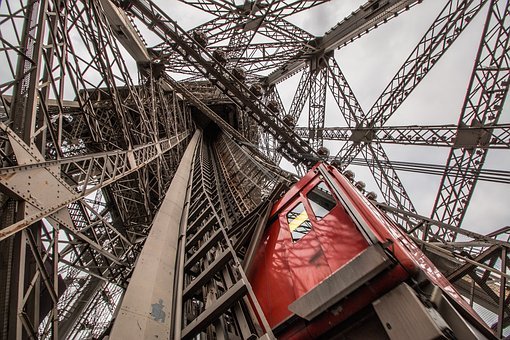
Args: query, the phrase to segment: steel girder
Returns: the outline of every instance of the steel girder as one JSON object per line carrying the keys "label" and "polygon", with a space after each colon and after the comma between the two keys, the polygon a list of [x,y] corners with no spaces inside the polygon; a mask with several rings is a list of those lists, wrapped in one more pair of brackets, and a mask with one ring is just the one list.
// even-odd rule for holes
{"label": "steel girder", "polygon": [[[254,120],[277,139],[281,148],[281,152],[292,162],[303,162],[311,165],[316,158],[316,153],[309,145],[296,135],[294,131],[282,122],[262,101],[258,99],[242,81],[236,77],[219,62],[212,63],[208,60],[216,60],[204,46],[195,42],[192,46],[188,41],[194,41],[181,27],[154,4],[150,2],[137,0],[131,3],[130,12],[146,25],[152,28],[164,42],[171,41],[176,42],[167,47],[172,49],[188,60],[204,77],[213,81],[231,101],[245,110],[250,116]],[[163,21],[158,18],[167,18]]]}
{"label": "steel girder", "polygon": [[[510,32],[510,3],[506,1],[491,1],[475,65],[468,90],[458,124],[459,127],[467,126],[482,127],[497,124],[501,115],[510,84],[510,56],[509,52]],[[434,218],[455,226],[460,226],[464,217],[477,181],[476,177],[468,179],[463,175],[469,169],[475,172],[483,166],[488,150],[487,148],[474,148],[454,146],[451,150],[448,158],[447,165],[433,209],[432,214]],[[450,240],[455,239],[455,234],[446,233],[438,237]]]}
{"label": "steel girder", "polygon": [[358,9],[330,30],[323,36],[310,41],[299,51],[293,56],[291,61],[280,67],[265,78],[265,83],[273,85],[280,82],[306,67],[307,63],[314,55],[321,54],[327,54],[333,51],[340,46],[345,46],[365,34],[392,19],[398,16],[401,12],[409,10],[410,7],[420,2],[416,0],[391,0],[382,5],[378,2],[368,1]]}
{"label": "steel girder", "polygon": [[[60,214],[61,210],[71,203],[87,196],[141,169],[177,145],[189,136],[187,132],[159,142],[138,147],[131,150],[114,151],[73,157],[51,161],[45,161],[26,145],[21,142],[11,130],[2,123],[1,127],[10,138],[11,144],[18,161],[18,166],[4,168],[1,170],[0,177],[5,190],[9,190],[33,207],[31,211],[26,213],[24,218],[0,231],[0,241],[25,228],[43,218],[48,217],[73,231],[73,222],[65,212]],[[51,186],[60,193],[55,201],[44,200],[45,190],[36,186],[39,181],[51,182]],[[31,182],[35,182],[34,187],[30,187]]]}
{"label": "steel girder", "polygon": [[[471,20],[473,16],[477,14],[486,1],[449,1],[435,20],[432,25],[372,107],[367,113],[360,111],[355,128],[382,126],[391,116],[416,87],[423,78],[438,61]],[[371,168],[377,183],[386,200],[395,200],[399,202],[403,198],[402,206],[412,207],[411,201],[395,171],[391,169],[391,176],[381,175],[389,170],[379,167],[376,160],[375,167]],[[369,147],[372,152],[377,151],[384,160],[388,158],[380,144],[370,148],[368,143],[350,141],[345,143],[337,154],[337,158],[342,162],[344,167],[350,163],[364,148]],[[339,82],[345,80],[338,71],[333,70],[333,74],[339,75]],[[342,88],[349,89],[350,94],[350,87],[347,85]],[[377,155],[373,155],[374,160],[378,159]],[[352,99],[352,95],[343,100],[348,99]],[[352,108],[359,110],[357,105]],[[368,163],[369,166],[374,163]]]}
{"label": "steel girder", "polygon": [[379,126],[385,123],[430,71],[464,30],[487,1],[449,1],[399,70],[379,97],[371,108],[363,118],[363,126]]}
{"label": "steel girder", "polygon": [[[167,186],[182,151],[180,143],[186,144],[186,131],[192,129],[187,111],[173,93],[163,92],[152,75],[142,80],[146,86],[134,87],[102,7],[95,3],[51,1],[31,2],[19,1],[1,5],[1,37],[2,61],[6,66],[0,85],[2,189],[1,211],[3,236],[28,228],[2,241],[2,264],[9,263],[8,267],[2,267],[2,306],[1,335],[11,338],[22,336],[65,337],[87,329],[98,336],[107,326],[133,267],[154,213]],[[52,299],[45,304],[53,309],[48,315],[42,302],[44,289]],[[60,264],[52,272],[45,267],[55,261]],[[36,221],[51,214],[50,224]],[[40,264],[32,267],[29,261],[35,261]]]}
{"label": "steel girder", "polygon": [[[377,205],[389,214],[405,218],[414,226],[406,232],[416,235],[413,239],[422,246],[425,252],[471,304],[476,304],[482,310],[490,311],[495,317],[486,320],[499,338],[503,336],[503,330],[509,326],[510,309],[508,308],[510,300],[510,291],[508,287],[509,273],[509,254],[510,228],[506,227],[486,235],[463,229],[423,216],[403,210],[394,208],[384,204]],[[431,235],[440,235],[447,232],[456,233],[463,240],[455,241],[449,241],[439,238],[434,238],[424,241]]]}
{"label": "steel girder", "polygon": [[[369,145],[358,142],[353,144],[345,143],[336,156],[336,160],[340,159],[341,163],[340,167],[344,168],[349,165],[360,151],[365,159],[385,200],[401,208],[407,209],[414,212],[415,209],[397,173],[389,161],[388,157],[380,144]],[[351,88],[336,61],[332,59],[327,66],[331,79],[329,83],[329,87],[345,121],[351,124],[351,128],[362,125],[364,113]],[[344,154],[345,150],[351,151],[349,145],[357,146],[354,152]],[[407,221],[399,219],[397,222],[402,223],[407,226]],[[363,148],[367,145],[366,149]]]}
{"label": "steel girder", "polygon": [[[258,127],[258,134],[257,138],[258,140],[259,149],[272,160],[275,164],[279,164],[282,158],[282,154],[278,151],[279,149],[278,140],[270,133],[262,128]],[[274,114],[278,116],[282,120],[288,116],[285,108],[276,86],[270,86],[264,94],[263,99],[267,106],[270,102],[273,106]],[[292,124],[286,124],[290,127],[292,127]],[[307,139],[304,136],[303,139]]]}
{"label": "steel girder", "polygon": [[[285,1],[273,1],[269,4],[263,1],[251,3],[241,6],[236,6],[232,4],[223,4],[211,3],[207,1],[201,2],[191,2],[194,6],[215,16],[215,18],[187,32],[191,37],[194,32],[201,32],[207,37],[211,52],[219,50],[227,54],[235,63],[231,61],[231,65],[237,65],[245,68],[253,74],[269,70],[290,61],[293,55],[315,37],[284,19],[291,15],[315,6],[326,1],[297,1],[291,2]],[[186,59],[172,51],[164,50],[160,52],[168,65],[173,71],[194,76],[203,76],[196,69],[190,66]],[[252,44],[250,42],[256,34],[271,40],[272,42]],[[219,9],[220,5],[222,10],[208,11],[212,8]],[[161,46],[157,46],[158,51]]]}
{"label": "steel girder", "polygon": [[326,110],[326,97],[327,81],[328,75],[326,69],[321,68],[321,63],[326,63],[328,59],[319,58],[319,60],[315,61],[317,69],[311,71],[311,80],[309,104],[309,110],[308,125],[310,129],[308,139],[312,148],[316,150],[323,146],[323,138],[320,133],[324,127]]}
{"label": "steel girder", "polygon": [[[396,216],[413,231],[416,216],[395,171],[409,166],[390,160],[379,144],[384,142],[438,144],[464,150],[508,147],[508,127],[504,124],[445,127],[387,127],[383,126],[487,1],[448,1],[447,6],[371,110],[365,114],[335,60],[331,56],[322,72],[311,74],[309,66],[328,52],[346,44],[394,17],[418,1],[388,1],[389,7],[379,7],[380,1],[370,1],[319,39],[285,20],[287,16],[319,4],[324,1],[259,1],[241,6],[219,1],[182,1],[208,12],[214,11],[216,18],[186,33],[177,29],[177,46],[170,40],[145,52],[156,62],[140,65],[139,86],[134,86],[116,41],[122,41],[122,29],[117,29],[105,8],[106,2],[47,1],[1,4],[0,32],[15,32],[0,36],[0,41],[9,79],[0,82],[0,120],[6,127],[0,133],[0,154],[4,176],[57,167],[62,186],[69,185],[81,192],[91,188],[79,183],[108,183],[66,206],[72,223],[38,223],[2,241],[2,249],[17,249],[8,260],[18,268],[10,274],[19,278],[26,272],[34,287],[14,294],[13,307],[26,313],[17,321],[16,330],[36,334],[37,291],[45,287],[51,290],[53,314],[43,321],[39,334],[56,337],[79,336],[81,331],[97,337],[106,329],[147,234],[153,217],[182,154],[186,140],[167,152],[161,152],[162,143],[193,129],[187,103],[198,108],[224,129],[223,140],[215,147],[217,159],[214,164],[223,179],[214,191],[220,195],[220,208],[234,221],[254,210],[259,192],[267,195],[273,182],[265,177],[283,178],[285,174],[256,151],[259,143],[272,160],[279,160],[282,152],[291,157],[296,151],[305,160],[313,152],[297,137],[314,129],[316,147],[332,132],[334,140],[343,131],[325,127],[322,115],[323,96],[317,96],[310,103],[318,112],[308,130],[291,131],[309,97],[324,91],[309,91],[315,84],[322,90],[327,82],[350,130],[343,158],[346,163],[359,162],[356,156],[360,151],[370,166],[387,201],[405,213]],[[477,236],[463,244],[435,244],[427,241],[423,247],[453,251],[459,274],[454,277],[462,285],[476,283],[473,297],[490,307],[499,316],[495,328],[500,336],[506,327],[505,294],[506,281],[498,281],[502,290],[494,296],[491,292],[499,264],[508,260],[502,249],[477,253],[481,238]],[[38,205],[40,200],[23,191],[30,189],[18,183],[13,190],[4,187],[15,183],[6,180],[0,198],[2,210],[2,227],[11,226],[25,218],[14,215],[17,204]],[[235,60],[226,66],[244,66],[248,72],[248,81],[269,85],[261,99],[255,99],[250,89],[210,57],[215,50],[230,50]],[[232,99],[242,113],[242,131],[233,130],[207,106],[210,101]],[[274,84],[304,68],[303,76],[289,113],[293,119],[285,119],[286,113]],[[209,84],[199,89],[198,83],[163,82],[158,62],[164,63],[169,70],[210,79],[219,89]],[[140,166],[130,173],[112,171],[113,159],[132,166],[129,154],[140,150]],[[435,221],[436,228],[414,229],[419,236],[434,235],[439,242],[448,241],[439,236],[437,230],[457,231],[450,225]],[[30,154],[33,161],[27,168],[14,156],[13,141]],[[483,179],[484,168],[466,165],[462,180]],[[173,24],[164,17],[155,15],[145,22],[152,28]],[[209,36],[209,46],[202,48],[191,37],[199,29]],[[53,272],[41,265],[47,259],[64,266]],[[272,39],[271,43],[252,43],[254,33]],[[133,36],[143,53],[145,42],[138,31]],[[467,250],[473,256],[481,255],[474,266],[470,257],[456,255]],[[250,125],[260,125],[261,137],[251,135]],[[277,101],[278,113],[268,111],[268,101]],[[123,1],[125,10],[136,13],[136,5]],[[190,46],[207,57],[193,59]],[[494,46],[504,46],[504,36],[500,35]],[[492,1],[493,8],[501,9],[503,2]],[[30,257],[39,264],[31,267],[26,264]],[[65,285],[58,282],[59,275],[68,279]],[[11,282],[5,287],[17,288],[18,282]],[[506,9],[494,15],[501,20]],[[249,110],[256,123],[245,116]],[[2,320],[1,330],[5,330],[7,320]],[[275,71],[268,77],[263,76],[266,71]],[[240,32],[242,39],[231,39]],[[18,188],[26,199],[20,200]],[[62,295],[58,287],[66,287]]]}
{"label": "steel girder", "polygon": [[[178,0],[184,3],[188,4],[211,14],[216,15],[228,12],[246,12],[244,14],[264,9],[268,7],[268,1],[255,1],[241,5],[236,5],[235,3],[223,2],[212,0],[200,0],[196,1],[184,0]],[[286,17],[311,8],[329,0],[302,1],[298,0],[287,1],[283,0],[270,1],[271,9],[270,13],[272,16],[285,18]]]}
{"label": "steel girder", "polygon": [[[395,170],[400,171],[424,174],[430,175],[443,176],[446,166],[437,164],[418,162],[411,162],[403,161],[378,159],[378,165],[384,169],[389,165]],[[510,183],[510,171],[495,169],[482,168],[476,171],[471,170],[467,170],[465,174],[466,178],[473,178],[477,177],[479,181],[485,181],[495,183],[507,184]],[[361,166],[366,166],[367,162],[372,163],[377,161],[370,158],[367,159],[363,158],[354,158],[351,163],[352,165]],[[328,158],[332,163],[336,160],[332,157]]]}
{"label": "steel girder", "polygon": [[[352,141],[360,143],[385,143],[405,145],[411,145],[466,148],[508,149],[510,146],[510,124],[492,124],[489,126],[468,126],[442,125],[418,126],[414,125],[404,126],[400,126],[362,127],[353,129],[349,127],[327,127],[320,130],[324,140],[336,141]],[[309,129],[305,127],[296,127],[296,130],[303,139],[309,134]]]}

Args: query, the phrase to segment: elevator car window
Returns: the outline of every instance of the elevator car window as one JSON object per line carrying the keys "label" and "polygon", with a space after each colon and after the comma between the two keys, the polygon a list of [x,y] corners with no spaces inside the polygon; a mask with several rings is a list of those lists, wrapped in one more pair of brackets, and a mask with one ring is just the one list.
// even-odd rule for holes
{"label": "elevator car window", "polygon": [[295,242],[299,241],[302,238],[311,230],[312,226],[305,209],[303,203],[299,203],[294,209],[287,214],[287,219],[292,237],[292,241]]}
{"label": "elevator car window", "polygon": [[307,197],[309,201],[311,207],[317,219],[320,220],[328,214],[333,208],[336,204],[332,194],[327,186],[324,182],[319,182],[312,190],[308,192]]}

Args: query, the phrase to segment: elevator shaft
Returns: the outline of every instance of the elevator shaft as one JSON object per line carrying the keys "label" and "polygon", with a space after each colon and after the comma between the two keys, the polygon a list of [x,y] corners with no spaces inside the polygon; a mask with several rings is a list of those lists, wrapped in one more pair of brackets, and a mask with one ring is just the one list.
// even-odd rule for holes
{"label": "elevator shaft", "polygon": [[229,185],[233,171],[222,158],[230,150],[240,147],[233,145],[227,146],[220,135],[204,135],[199,129],[190,143],[153,225],[126,293],[113,327],[111,338],[116,339],[137,335],[143,337],[157,337],[180,339],[204,338],[211,339],[253,339],[271,335],[271,331],[250,286],[235,248],[236,234],[229,233],[257,202],[261,202],[260,175],[261,171],[249,166],[250,161],[245,154],[245,169],[249,169],[254,187],[248,193],[233,192]]}

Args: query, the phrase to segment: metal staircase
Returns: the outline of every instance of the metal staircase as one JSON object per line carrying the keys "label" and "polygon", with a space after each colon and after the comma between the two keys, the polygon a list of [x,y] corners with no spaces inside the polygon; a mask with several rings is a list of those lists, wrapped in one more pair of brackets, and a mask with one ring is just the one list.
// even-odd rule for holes
{"label": "metal staircase", "polygon": [[[184,264],[183,271],[177,280],[182,280],[182,291],[175,292],[182,296],[181,310],[176,311],[176,327],[183,327],[174,334],[188,340],[199,334],[203,334],[212,339],[251,339],[261,337],[269,328],[252,291],[227,231],[231,225],[231,217],[227,212],[227,203],[233,203],[222,196],[226,188],[218,187],[224,182],[218,178],[223,175],[216,162],[212,160],[214,156],[212,148],[204,139],[196,151],[188,198],[188,211],[184,230],[181,236],[185,241],[180,252]],[[260,325],[254,320],[259,320]]]}

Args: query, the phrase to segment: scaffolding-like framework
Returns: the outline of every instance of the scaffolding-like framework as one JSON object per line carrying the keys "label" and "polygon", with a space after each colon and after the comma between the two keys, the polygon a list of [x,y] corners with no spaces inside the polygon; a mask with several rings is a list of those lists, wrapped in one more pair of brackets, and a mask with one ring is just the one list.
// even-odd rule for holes
{"label": "scaffolding-like framework", "polygon": [[[213,325],[216,336],[224,330],[244,337],[259,331],[245,300],[254,298],[241,266],[244,258],[250,255],[249,238],[275,195],[275,189],[293,182],[296,177],[279,167],[283,157],[300,174],[322,158],[344,171],[351,165],[365,165],[372,173],[381,196],[377,204],[413,238],[490,325],[497,337],[510,336],[510,226],[484,235],[464,229],[462,223],[469,209],[480,209],[470,202],[479,180],[508,186],[510,171],[484,168],[490,149],[510,149],[510,127],[505,102],[510,84],[510,0],[444,0],[442,9],[370,109],[362,108],[334,53],[400,16],[419,15],[423,0],[369,0],[321,36],[316,36],[290,22],[291,16],[325,4],[326,0],[265,0],[245,1],[183,0],[179,1],[209,14],[211,19],[186,32],[172,17],[171,11],[161,9],[152,0],[5,0],[0,2],[0,340],[24,338],[96,338],[108,334],[156,216],[194,133],[214,124],[215,137],[205,130],[195,150],[186,232],[205,238],[186,241],[180,281],[190,283],[188,276],[204,278],[184,290],[179,308],[184,314],[175,334],[187,338]],[[455,125],[392,126],[387,123],[473,21],[482,20],[480,41],[464,100]],[[404,171],[441,176],[431,215],[415,208],[413,197],[398,175]],[[393,161],[385,150],[386,144],[409,145],[450,150],[444,165]],[[326,126],[326,104],[331,98],[346,123],[344,127]],[[283,103],[279,93],[294,75],[300,77],[291,102]],[[206,206],[207,213],[193,215],[193,198]],[[214,290],[199,299],[191,293]],[[296,124],[307,119],[306,127]]]}

